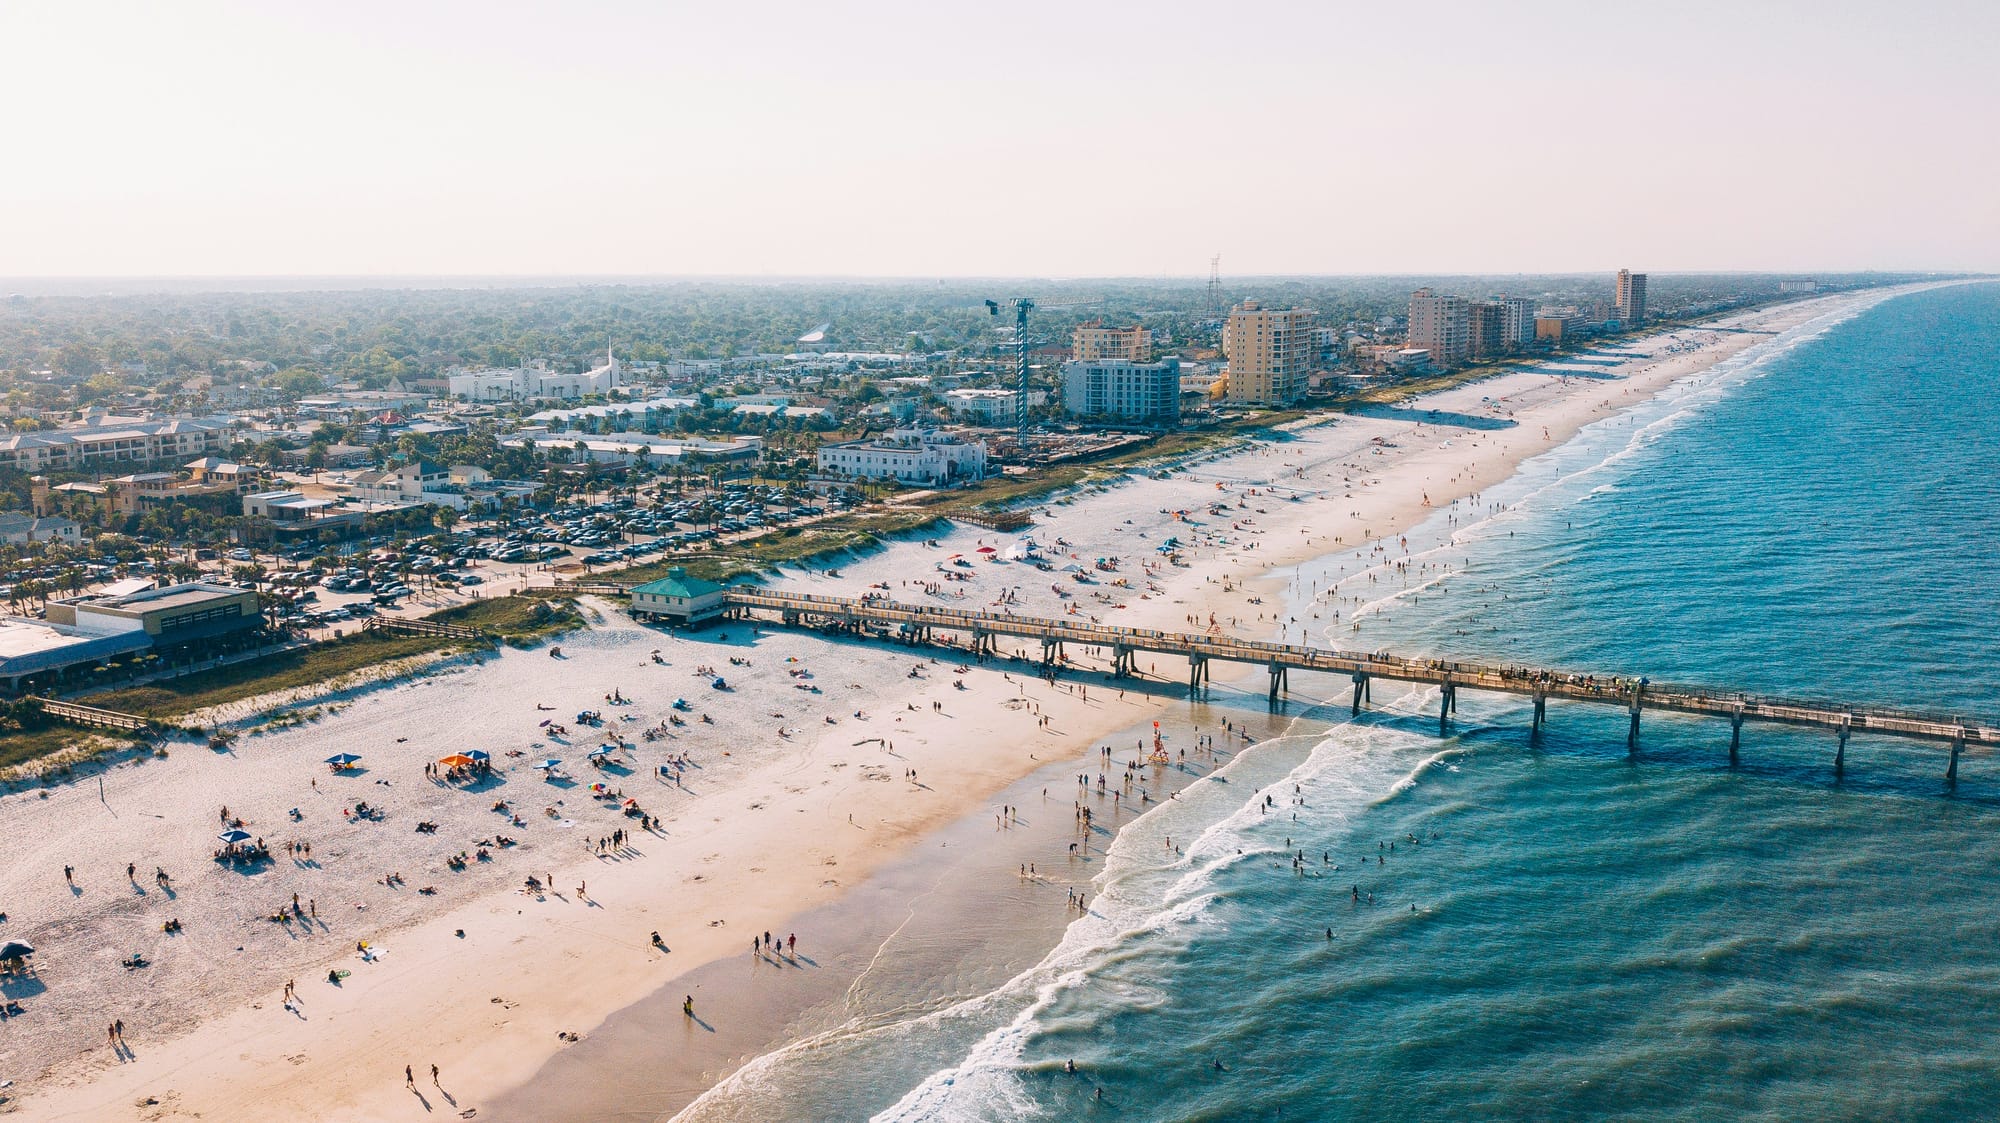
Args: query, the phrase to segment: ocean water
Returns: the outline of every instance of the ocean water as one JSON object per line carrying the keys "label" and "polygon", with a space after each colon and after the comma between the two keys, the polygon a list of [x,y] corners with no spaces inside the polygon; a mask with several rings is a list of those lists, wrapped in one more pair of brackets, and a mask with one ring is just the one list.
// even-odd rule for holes
{"label": "ocean water", "polygon": [[[2000,758],[1969,753],[1951,789],[1938,748],[1856,737],[1836,779],[1831,736],[1751,725],[1732,768],[1727,726],[1649,714],[1637,752],[1628,754],[1622,713],[1556,705],[1539,742],[1519,701],[1464,694],[1448,734],[1439,736],[1435,692],[1380,688],[1368,714],[1349,722],[1344,684],[1294,682],[1295,700],[1260,742],[1121,834],[1083,916],[1042,963],[989,993],[834,1036],[754,1064],[687,1118],[942,1119],[1961,1119],[2000,1114],[2000,915]],[[2000,403],[2000,285],[1937,288],[1847,310],[1782,335],[1601,424],[1397,542],[1300,567],[1291,611],[1326,644],[1523,662],[2000,718]]]}

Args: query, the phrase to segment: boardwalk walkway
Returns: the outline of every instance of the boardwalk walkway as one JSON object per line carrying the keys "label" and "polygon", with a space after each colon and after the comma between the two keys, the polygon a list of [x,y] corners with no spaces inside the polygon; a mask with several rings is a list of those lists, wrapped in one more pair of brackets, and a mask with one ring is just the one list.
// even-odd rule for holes
{"label": "boardwalk walkway", "polygon": [[27,700],[37,705],[45,715],[76,725],[140,732],[150,731],[153,727],[151,720],[138,715],[45,697],[30,696]]}
{"label": "boardwalk walkway", "polygon": [[1358,653],[1241,639],[1237,637],[1123,627],[1074,619],[1050,619],[954,608],[902,604],[883,598],[843,598],[740,587],[723,594],[731,616],[774,615],[781,623],[873,632],[925,643],[940,631],[962,635],[974,652],[992,652],[997,636],[1039,640],[1044,664],[1059,664],[1069,643],[1100,648],[1111,655],[1114,675],[1133,674],[1135,653],[1148,652],[1186,659],[1191,695],[1209,680],[1208,663],[1219,660],[1264,666],[1270,675],[1269,696],[1274,703],[1289,689],[1289,673],[1296,670],[1348,676],[1353,685],[1353,712],[1359,713],[1376,678],[1438,687],[1441,732],[1455,710],[1457,692],[1465,688],[1531,697],[1536,729],[1544,722],[1550,699],[1622,707],[1630,714],[1628,743],[1636,747],[1642,711],[1653,710],[1719,718],[1731,722],[1731,759],[1737,755],[1744,722],[1766,722],[1827,729],[1839,735],[1836,770],[1843,770],[1846,744],[1851,733],[1867,733],[1949,744],[1948,778],[1955,781],[1959,756],[1968,745],[2000,745],[2000,726],[1947,715],[1817,700],[1795,699],[1656,682],[1650,680],[1448,660],[1416,660],[1383,653]]}

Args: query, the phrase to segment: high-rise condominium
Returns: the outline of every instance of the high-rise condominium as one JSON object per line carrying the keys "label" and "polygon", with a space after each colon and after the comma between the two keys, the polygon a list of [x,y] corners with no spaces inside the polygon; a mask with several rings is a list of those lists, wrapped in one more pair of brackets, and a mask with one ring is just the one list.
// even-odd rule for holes
{"label": "high-rise condominium", "polygon": [[1254,301],[1246,301],[1231,311],[1225,328],[1224,350],[1228,360],[1227,402],[1240,405],[1283,406],[1296,400],[1304,392],[1317,348],[1313,330],[1314,313],[1306,309],[1264,310]]}
{"label": "high-rise condominium", "polygon": [[1409,347],[1428,350],[1432,364],[1441,367],[1456,366],[1466,361],[1470,354],[1470,316],[1468,302],[1462,297],[1435,294],[1426,288],[1414,291],[1409,302]]}
{"label": "high-rise condominium", "polygon": [[1642,324],[1646,317],[1646,297],[1647,275],[1622,269],[1617,273],[1614,305],[1617,318],[1628,326]]}

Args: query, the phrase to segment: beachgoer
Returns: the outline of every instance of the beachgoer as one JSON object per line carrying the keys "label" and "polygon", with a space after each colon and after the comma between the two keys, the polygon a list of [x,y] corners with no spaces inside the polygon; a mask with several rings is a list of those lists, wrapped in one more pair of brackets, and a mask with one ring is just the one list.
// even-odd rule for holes
{"label": "beachgoer", "polygon": [[414,1078],[411,1066],[406,1065],[405,1071],[406,1075],[406,1086],[414,1090]]}

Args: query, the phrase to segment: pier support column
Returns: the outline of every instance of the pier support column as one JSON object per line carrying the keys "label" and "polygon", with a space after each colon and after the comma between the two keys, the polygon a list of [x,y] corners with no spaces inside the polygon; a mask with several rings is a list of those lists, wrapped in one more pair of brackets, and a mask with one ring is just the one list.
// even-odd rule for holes
{"label": "pier support column", "polygon": [[1441,737],[1447,732],[1449,715],[1455,710],[1455,687],[1448,679],[1441,684],[1439,725]]}
{"label": "pier support column", "polygon": [[1207,664],[1208,660],[1206,655],[1197,653],[1190,656],[1189,665],[1189,698],[1197,697],[1200,686],[1208,679]]}
{"label": "pier support column", "polygon": [[1729,752],[1730,763],[1733,767],[1739,763],[1740,733],[1744,722],[1744,716],[1740,706],[1731,714],[1731,738]]}
{"label": "pier support column", "polygon": [[1275,705],[1281,692],[1288,693],[1288,680],[1287,669],[1279,663],[1273,662],[1269,665],[1270,682],[1269,687],[1269,701]]}
{"label": "pier support column", "polygon": [[1547,694],[1544,689],[1537,688],[1533,695],[1533,708],[1531,726],[1531,740],[1539,740],[1546,718]]}
{"label": "pier support column", "polygon": [[1837,778],[1844,775],[1844,758],[1850,732],[1852,718],[1849,714],[1842,722],[1838,730],[1838,745],[1834,767],[1834,771]]}
{"label": "pier support column", "polygon": [[1959,759],[1965,745],[1965,734],[1962,728],[1954,737],[1951,743],[1950,754],[1946,778],[1949,785],[1956,787]]}
{"label": "pier support column", "polygon": [[1357,671],[1352,675],[1353,687],[1353,695],[1351,713],[1358,716],[1361,711],[1363,702],[1367,692],[1368,682],[1368,677],[1365,672]]}
{"label": "pier support column", "polygon": [[1123,644],[1114,644],[1112,674],[1113,678],[1124,678],[1130,674],[1132,654],[1131,650]]}
{"label": "pier support column", "polygon": [[1643,685],[1634,686],[1629,704],[1628,755],[1636,754],[1641,718],[1641,700]]}

